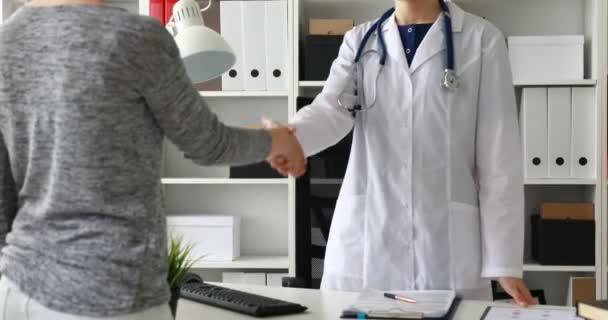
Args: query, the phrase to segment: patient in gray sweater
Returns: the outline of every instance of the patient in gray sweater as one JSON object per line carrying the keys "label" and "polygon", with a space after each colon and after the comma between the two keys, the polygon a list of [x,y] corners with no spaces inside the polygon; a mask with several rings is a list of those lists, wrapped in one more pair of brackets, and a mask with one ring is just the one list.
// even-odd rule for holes
{"label": "patient in gray sweater", "polygon": [[49,309],[76,315],[103,317],[133,313],[168,303],[165,215],[161,199],[160,170],[162,141],[165,136],[178,146],[188,158],[201,165],[242,164],[262,161],[270,156],[282,155],[296,166],[303,166],[304,161],[299,144],[288,129],[249,130],[227,127],[211,112],[187,77],[175,43],[163,26],[150,18],[131,15],[119,9],[90,4],[73,4],[54,6],[25,6],[0,27],[0,248],[0,273],[11,281],[27,296]]}

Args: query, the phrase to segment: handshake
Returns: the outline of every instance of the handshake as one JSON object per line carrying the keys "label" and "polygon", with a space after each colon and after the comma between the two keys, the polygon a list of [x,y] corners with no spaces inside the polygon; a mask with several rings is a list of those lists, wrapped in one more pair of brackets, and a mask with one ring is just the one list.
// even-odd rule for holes
{"label": "handshake", "polygon": [[299,142],[295,134],[295,130],[292,128],[267,119],[262,120],[264,127],[271,137],[272,141],[272,148],[270,153],[266,160],[276,171],[285,176],[292,176],[299,177],[305,173],[307,165],[306,158]]}

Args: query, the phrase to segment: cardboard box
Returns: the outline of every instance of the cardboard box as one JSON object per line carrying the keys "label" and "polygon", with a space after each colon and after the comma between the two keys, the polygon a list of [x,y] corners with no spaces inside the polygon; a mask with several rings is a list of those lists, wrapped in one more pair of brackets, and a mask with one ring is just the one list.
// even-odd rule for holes
{"label": "cardboard box", "polygon": [[576,306],[578,302],[585,301],[592,301],[596,299],[596,281],[594,277],[571,277],[569,285],[567,306]]}
{"label": "cardboard box", "polygon": [[561,220],[570,219],[575,220],[594,221],[594,203],[566,203],[548,202],[541,205],[541,215],[542,219],[555,220]]}
{"label": "cardboard box", "polygon": [[309,19],[309,35],[343,35],[354,27],[354,19]]}
{"label": "cardboard box", "polygon": [[555,219],[543,219],[538,215],[531,215],[531,225],[532,255],[533,259],[543,265],[564,265],[591,266],[595,265],[595,221],[565,219],[561,220]]}

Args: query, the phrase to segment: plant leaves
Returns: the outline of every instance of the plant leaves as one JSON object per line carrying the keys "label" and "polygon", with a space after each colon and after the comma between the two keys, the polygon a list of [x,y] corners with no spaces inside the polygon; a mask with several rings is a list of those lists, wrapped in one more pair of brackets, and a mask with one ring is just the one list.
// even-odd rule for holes
{"label": "plant leaves", "polygon": [[195,263],[203,258],[202,257],[192,260],[187,259],[195,246],[190,243],[185,244],[182,237],[170,235],[170,240],[168,256],[168,272],[167,279],[171,289],[178,288],[187,274]]}

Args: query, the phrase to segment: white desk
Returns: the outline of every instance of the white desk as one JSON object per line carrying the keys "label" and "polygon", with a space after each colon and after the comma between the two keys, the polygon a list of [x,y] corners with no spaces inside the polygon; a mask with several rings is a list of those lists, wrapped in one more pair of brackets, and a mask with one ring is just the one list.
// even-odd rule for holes
{"label": "white desk", "polygon": [[[221,285],[244,291],[301,304],[307,306],[308,310],[305,313],[280,317],[273,317],[272,320],[332,320],[339,319],[342,310],[351,305],[356,299],[358,294],[354,293],[336,292],[331,292],[315,290],[256,286],[234,285],[229,285],[223,284]],[[205,319],[222,320],[226,319],[235,320],[250,320],[255,318],[182,299],[179,302],[176,320],[194,320]],[[490,303],[478,301],[463,301],[460,305],[454,320],[478,320]]]}

